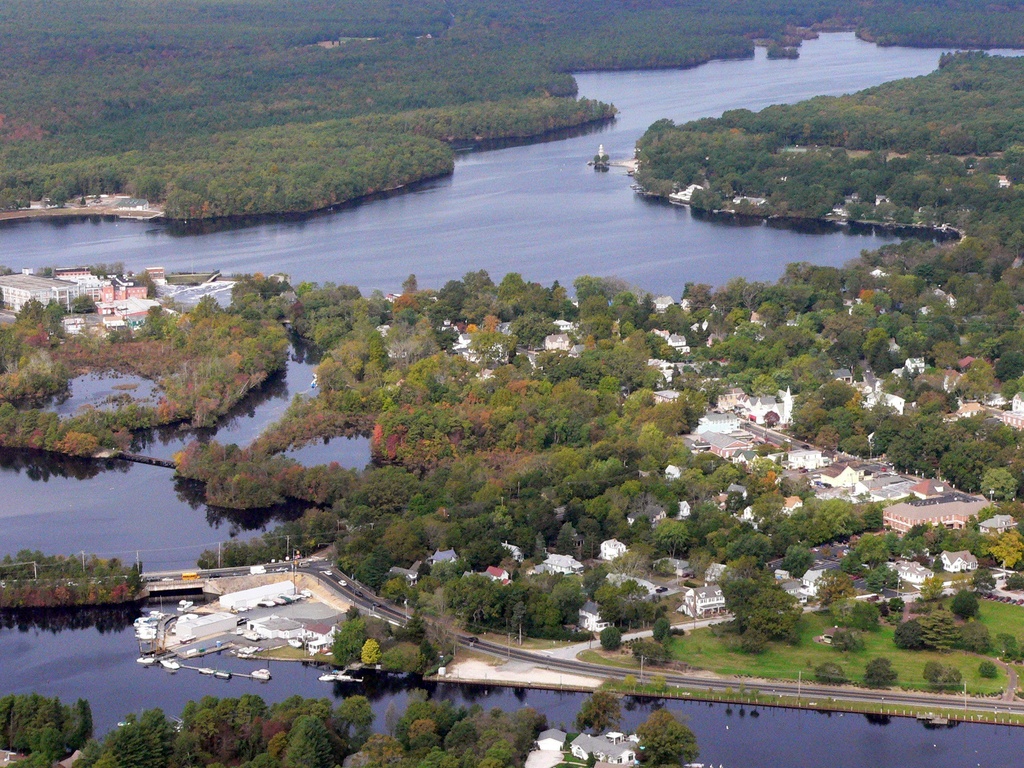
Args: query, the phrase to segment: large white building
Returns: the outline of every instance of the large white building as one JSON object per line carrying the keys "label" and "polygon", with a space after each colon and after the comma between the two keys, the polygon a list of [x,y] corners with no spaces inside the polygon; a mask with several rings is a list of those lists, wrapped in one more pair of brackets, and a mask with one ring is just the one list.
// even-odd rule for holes
{"label": "large white building", "polygon": [[80,289],[77,283],[28,274],[0,275],[0,297],[5,308],[19,313],[28,301],[35,300],[46,306],[51,301],[57,302],[66,309],[70,309],[71,302],[80,295]]}
{"label": "large white building", "polygon": [[246,611],[258,606],[260,601],[280,596],[291,596],[295,594],[295,585],[290,581],[283,581],[223,595],[219,599],[220,607],[225,610]]}
{"label": "large white building", "polygon": [[204,615],[187,614],[176,621],[173,632],[179,641],[183,643],[201,640],[223,634],[233,633],[237,625],[237,619],[233,614],[221,612]]}

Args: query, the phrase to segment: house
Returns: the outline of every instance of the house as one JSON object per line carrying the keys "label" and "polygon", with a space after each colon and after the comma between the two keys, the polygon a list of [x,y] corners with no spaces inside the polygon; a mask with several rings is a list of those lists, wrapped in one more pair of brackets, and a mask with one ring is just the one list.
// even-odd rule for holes
{"label": "house", "polygon": [[721,578],[727,567],[726,565],[718,563],[711,563],[705,571],[704,580],[706,584],[716,584]]}
{"label": "house", "polygon": [[427,559],[427,563],[432,566],[441,563],[450,562],[454,562],[459,559],[457,553],[454,549],[450,549],[446,550],[436,550],[434,554]]}
{"label": "house", "polygon": [[748,495],[747,489],[743,486],[732,482],[726,489],[725,493],[728,495],[737,495],[744,500],[746,500]]}
{"label": "house", "polygon": [[70,316],[62,318],[62,323],[65,333],[69,335],[79,335],[84,331],[86,323],[85,317],[80,316]]}
{"label": "house", "polygon": [[405,578],[409,584],[414,584],[417,582],[419,574],[419,569],[421,565],[420,561],[415,561],[410,568],[393,567],[389,569],[389,575]]}
{"label": "house", "polygon": [[[9,766],[27,759],[28,756],[18,753],[6,750],[0,750],[0,768],[6,768]],[[76,750],[75,754],[71,757],[80,756],[80,751]]]}
{"label": "house", "polygon": [[697,430],[697,434],[703,435],[709,432],[724,434],[729,434],[735,432],[739,427],[740,421],[738,416],[733,413],[721,413],[709,412],[699,419]]}
{"label": "house", "polygon": [[[59,768],[72,768],[79,760],[82,756],[81,750],[75,750],[71,755],[63,760],[57,762],[54,766],[59,766]],[[4,764],[2,759],[0,759],[0,767]]]}
{"label": "house", "polygon": [[687,205],[692,201],[692,197],[695,192],[705,189],[703,186],[696,184],[691,184],[683,190],[669,194],[669,201],[674,204]]}
{"label": "house", "polygon": [[307,651],[311,656],[329,649],[333,645],[334,637],[337,631],[337,626],[316,622],[304,623],[305,639],[305,643]]}
{"label": "house", "polygon": [[683,520],[684,519],[688,519],[691,515],[691,506],[688,501],[684,500],[679,502],[678,509],[677,519]]}
{"label": "house", "polygon": [[684,595],[682,603],[677,610],[692,618],[702,618],[709,615],[717,615],[725,610],[725,598],[721,589],[716,583],[708,586],[687,589]]}
{"label": "house", "polygon": [[610,539],[602,542],[600,546],[600,560],[611,561],[624,554],[628,551],[626,545],[616,539]]}
{"label": "house", "polygon": [[517,546],[506,541],[502,541],[502,547],[506,549],[514,560],[519,563],[523,562],[524,558],[523,551]]}
{"label": "house", "polygon": [[742,433],[722,434],[715,432],[701,433],[701,438],[708,444],[710,452],[725,459],[730,459],[737,453],[749,449],[753,444],[752,440],[749,435]]}
{"label": "house", "polygon": [[677,480],[681,477],[682,471],[680,467],[671,464],[666,467],[664,474],[666,480],[672,481]]}
{"label": "house", "polygon": [[593,632],[599,632],[612,625],[611,623],[601,619],[599,606],[592,601],[588,600],[584,604],[579,610],[579,616],[578,623],[581,629]]}
{"label": "house", "polygon": [[497,566],[488,566],[485,570],[483,574],[491,580],[498,582],[504,585],[510,583],[510,574],[504,569]]}
{"label": "house", "polygon": [[[1008,411],[1000,411],[1000,420],[1006,425],[1014,429],[1020,430],[1024,430],[1024,412],[1013,410]],[[1015,394],[1015,398],[1019,396]]]}
{"label": "house", "polygon": [[630,526],[634,525],[638,520],[645,519],[649,522],[652,527],[659,523],[667,518],[667,513],[660,505],[647,503],[640,509],[628,513],[626,517],[627,521]]}
{"label": "house", "polygon": [[982,533],[991,534],[1001,533],[1016,527],[1016,520],[1009,515],[1003,514],[999,514],[979,523],[979,529]]}
{"label": "house", "polygon": [[670,557],[659,559],[655,564],[657,566],[663,564],[674,574],[676,578],[686,578],[694,575],[691,567],[689,561]]}
{"label": "house", "polygon": [[903,368],[907,375],[916,376],[924,373],[926,366],[924,358],[920,357],[914,358],[906,358]]}
{"label": "house", "polygon": [[535,567],[534,572],[571,575],[572,574],[582,574],[584,570],[584,565],[571,556],[558,554],[549,554],[546,560]]}
{"label": "house", "polygon": [[247,630],[256,634],[262,639],[270,640],[277,639],[302,639],[305,634],[305,629],[302,624],[297,621],[275,615],[249,620],[247,624]]}
{"label": "house", "polygon": [[778,391],[778,398],[773,396],[751,397],[745,403],[741,403],[739,407],[746,417],[757,424],[771,427],[788,425],[793,411],[793,396],[788,388],[785,392]]}
{"label": "house", "polygon": [[956,552],[943,551],[940,556],[944,572],[959,573],[977,570],[978,564],[977,558],[968,551],[954,551]]}
{"label": "house", "polygon": [[545,751],[561,752],[564,748],[565,741],[567,737],[566,733],[557,729],[547,729],[539,734],[536,741],[537,749]]}
{"label": "house", "polygon": [[924,583],[925,580],[934,576],[934,572],[917,563],[906,561],[896,561],[898,562],[888,564],[890,569],[894,570],[901,581],[918,586]]}
{"label": "house", "polygon": [[798,496],[789,496],[784,499],[783,504],[783,511],[787,514],[791,514],[795,511],[803,506],[803,500]]}
{"label": "house", "polygon": [[854,484],[854,493],[858,496],[866,496],[872,501],[883,501],[900,499],[912,495],[913,481],[907,480],[901,476],[893,473],[882,473],[877,475],[863,478]]}
{"label": "house", "polygon": [[835,488],[835,487],[852,488],[860,478],[860,474],[848,464],[844,463],[837,463],[824,468],[816,472],[813,477],[814,481],[822,485]]}
{"label": "house", "polygon": [[852,372],[849,369],[843,368],[832,370],[831,374],[833,379],[839,381],[852,385],[854,380]]}
{"label": "house", "polygon": [[673,349],[681,354],[685,355],[689,354],[691,350],[684,336],[677,334],[671,334],[667,340],[667,344]]}
{"label": "house", "polygon": [[669,307],[673,306],[675,302],[671,296],[664,295],[662,296],[655,297],[653,301],[655,310],[660,313],[664,313]]}
{"label": "house", "polygon": [[129,278],[119,277],[112,277],[101,289],[101,302],[110,302],[123,301],[131,298],[148,299],[148,287]]}
{"label": "house", "polygon": [[987,415],[987,410],[984,406],[977,402],[968,402],[961,404],[957,411],[950,414],[945,417],[945,421],[956,421],[962,419]]}
{"label": "house", "polygon": [[943,495],[952,491],[948,485],[940,481],[929,479],[925,479],[916,484],[911,487],[911,493],[919,499],[931,498]]}
{"label": "house", "polygon": [[653,393],[653,400],[655,404],[665,404],[675,402],[680,395],[680,392],[673,390],[658,390]]}
{"label": "house", "polygon": [[572,741],[570,748],[573,755],[581,760],[588,761],[592,754],[597,761],[614,765],[632,765],[637,759],[636,744],[620,733],[610,732],[600,736],[593,736],[586,734],[581,734]]}
{"label": "house", "polygon": [[801,585],[803,593],[807,598],[816,598],[818,589],[818,582],[822,576],[829,569],[821,568],[815,568],[807,570],[801,579]]}
{"label": "house", "polygon": [[547,335],[544,340],[544,351],[568,351],[572,348],[572,343],[569,336],[563,333]]}
{"label": "house", "polygon": [[748,397],[742,389],[737,387],[731,387],[723,392],[718,398],[717,404],[718,408],[727,411],[738,407],[746,401]]}
{"label": "house", "polygon": [[953,529],[963,529],[972,517],[976,517],[980,511],[991,504],[986,500],[960,493],[950,493],[942,496],[899,503],[885,509],[883,513],[883,521],[886,526],[900,533],[905,533],[917,524],[928,524]]}
{"label": "house", "polygon": [[802,470],[816,470],[828,466],[829,462],[820,449],[800,449],[789,451],[785,464],[789,469]]}

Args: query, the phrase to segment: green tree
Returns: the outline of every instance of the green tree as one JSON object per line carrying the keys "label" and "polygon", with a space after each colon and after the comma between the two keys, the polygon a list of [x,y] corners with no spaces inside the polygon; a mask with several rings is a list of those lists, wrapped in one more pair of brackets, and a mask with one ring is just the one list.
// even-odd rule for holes
{"label": "green tree", "polygon": [[941,577],[937,575],[926,578],[919,588],[921,600],[925,602],[934,602],[942,598],[945,587],[945,583]]}
{"label": "green tree", "polygon": [[892,686],[897,682],[898,676],[897,672],[893,667],[890,659],[886,657],[875,657],[868,662],[865,668],[865,683],[868,687],[875,688],[884,688]]}
{"label": "green tree", "polygon": [[840,665],[832,662],[826,662],[816,666],[814,669],[815,678],[820,682],[828,684],[843,684],[847,679]]}
{"label": "green tree", "polygon": [[995,558],[1002,563],[1004,568],[1013,568],[1024,556],[1024,538],[1015,528],[1002,533],[989,544],[989,553]]}
{"label": "green tree", "polygon": [[676,765],[683,763],[689,763],[696,759],[699,753],[696,738],[691,729],[679,720],[674,714],[663,708],[659,708],[652,712],[645,722],[637,728],[637,734],[641,748],[641,762],[655,766]]}
{"label": "green tree", "polygon": [[671,639],[671,625],[669,621],[666,617],[660,617],[655,622],[653,626],[653,637],[655,641],[663,644]]}
{"label": "green tree", "polygon": [[610,626],[601,631],[600,636],[600,643],[603,648],[608,651],[618,650],[621,646],[622,640],[622,634],[620,629],[614,626]]}
{"label": "green tree", "polygon": [[940,609],[924,615],[917,619],[921,632],[921,639],[925,647],[938,650],[949,650],[955,645],[959,637],[954,617],[952,613],[944,609]]}
{"label": "green tree", "polygon": [[960,590],[954,596],[950,605],[952,613],[962,619],[967,619],[977,617],[979,610],[979,601],[977,597],[973,592],[966,590]]}
{"label": "green tree", "polygon": [[602,733],[618,725],[621,718],[621,710],[619,700],[614,694],[604,691],[597,691],[584,701],[576,718],[576,725],[582,730],[590,730],[597,733]]}
{"label": "green tree", "polygon": [[308,715],[300,715],[294,722],[288,737],[288,744],[283,761],[286,768],[332,768],[335,761],[329,733],[323,721]]}
{"label": "green tree", "polygon": [[339,664],[345,664],[358,658],[366,639],[366,629],[365,620],[361,618],[351,618],[341,624],[335,636],[332,647],[332,655],[335,662]]}
{"label": "green tree", "polygon": [[912,619],[898,625],[894,633],[894,643],[896,647],[905,650],[920,650],[924,648],[925,644],[920,623],[918,619]]}
{"label": "green tree", "polygon": [[1005,467],[993,467],[986,470],[983,475],[981,485],[981,490],[984,495],[990,498],[1006,501],[1011,500],[1016,496],[1018,485],[1017,479]]}
{"label": "green tree", "polygon": [[979,675],[984,678],[989,679],[995,679],[998,675],[998,669],[995,663],[986,659],[979,664]]}

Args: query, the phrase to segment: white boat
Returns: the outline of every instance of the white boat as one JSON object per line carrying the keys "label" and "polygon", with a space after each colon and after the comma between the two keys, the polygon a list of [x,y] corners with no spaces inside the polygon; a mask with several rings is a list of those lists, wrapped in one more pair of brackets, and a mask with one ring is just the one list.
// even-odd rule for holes
{"label": "white boat", "polygon": [[169,671],[178,671],[181,667],[180,663],[173,659],[163,659],[160,661],[160,665]]}
{"label": "white boat", "polygon": [[214,669],[206,667],[202,667],[197,670],[202,675],[207,675],[209,676],[214,675],[215,671]]}
{"label": "white boat", "polygon": [[251,674],[251,678],[262,681],[267,681],[271,679],[271,672],[267,669],[255,669]]}
{"label": "white boat", "polygon": [[149,666],[153,665],[156,661],[155,657],[147,656],[143,656],[136,659],[137,663],[145,666]]}
{"label": "white boat", "polygon": [[337,673],[326,673],[319,676],[318,679],[321,682],[333,682],[339,679]]}
{"label": "white boat", "polygon": [[136,635],[137,639],[142,640],[155,640],[157,634],[155,629],[151,628],[141,628],[136,631]]}
{"label": "white boat", "polygon": [[357,678],[345,672],[341,672],[336,674],[335,679],[342,682],[362,682],[362,678]]}
{"label": "white boat", "polygon": [[179,601],[177,608],[177,612],[181,613],[185,613],[191,609],[194,605],[193,601],[186,600],[182,599],[184,600]]}
{"label": "white boat", "polygon": [[218,679],[225,680],[230,680],[233,674],[229,671],[223,670],[218,670],[214,672],[214,677]]}
{"label": "white boat", "polygon": [[292,647],[298,649],[303,647],[303,644],[301,640],[294,638],[288,640],[288,644]]}

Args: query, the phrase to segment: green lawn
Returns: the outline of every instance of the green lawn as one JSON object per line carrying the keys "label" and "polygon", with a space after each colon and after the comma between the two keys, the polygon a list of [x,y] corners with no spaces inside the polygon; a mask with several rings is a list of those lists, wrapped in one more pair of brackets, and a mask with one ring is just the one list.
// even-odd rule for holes
{"label": "green lawn", "polygon": [[[699,629],[671,642],[674,657],[695,667],[722,674],[796,680],[802,671],[804,680],[814,682],[814,667],[825,662],[837,662],[851,681],[862,682],[866,662],[877,656],[888,656],[899,675],[897,686],[927,690],[928,686],[923,677],[924,664],[931,660],[957,667],[961,672],[972,694],[991,694],[1001,692],[1007,683],[1002,669],[996,679],[984,679],[978,673],[980,657],[959,651],[947,653],[899,650],[893,644],[893,627],[883,624],[877,632],[863,633],[865,649],[852,653],[842,653],[813,639],[832,623],[828,614],[808,614],[802,616],[800,627],[800,642],[795,645],[773,642],[765,652],[755,655],[745,653],[738,649],[736,638],[726,633],[717,638],[710,629]],[[1018,628],[1024,618],[1024,611],[1019,607],[986,602],[982,606],[982,619],[993,635],[1015,624]]]}
{"label": "green lawn", "polygon": [[988,627],[993,644],[998,634],[1004,633],[1013,635],[1021,639],[1024,632],[1024,607],[987,600],[981,600],[979,604],[980,616],[979,620]]}

